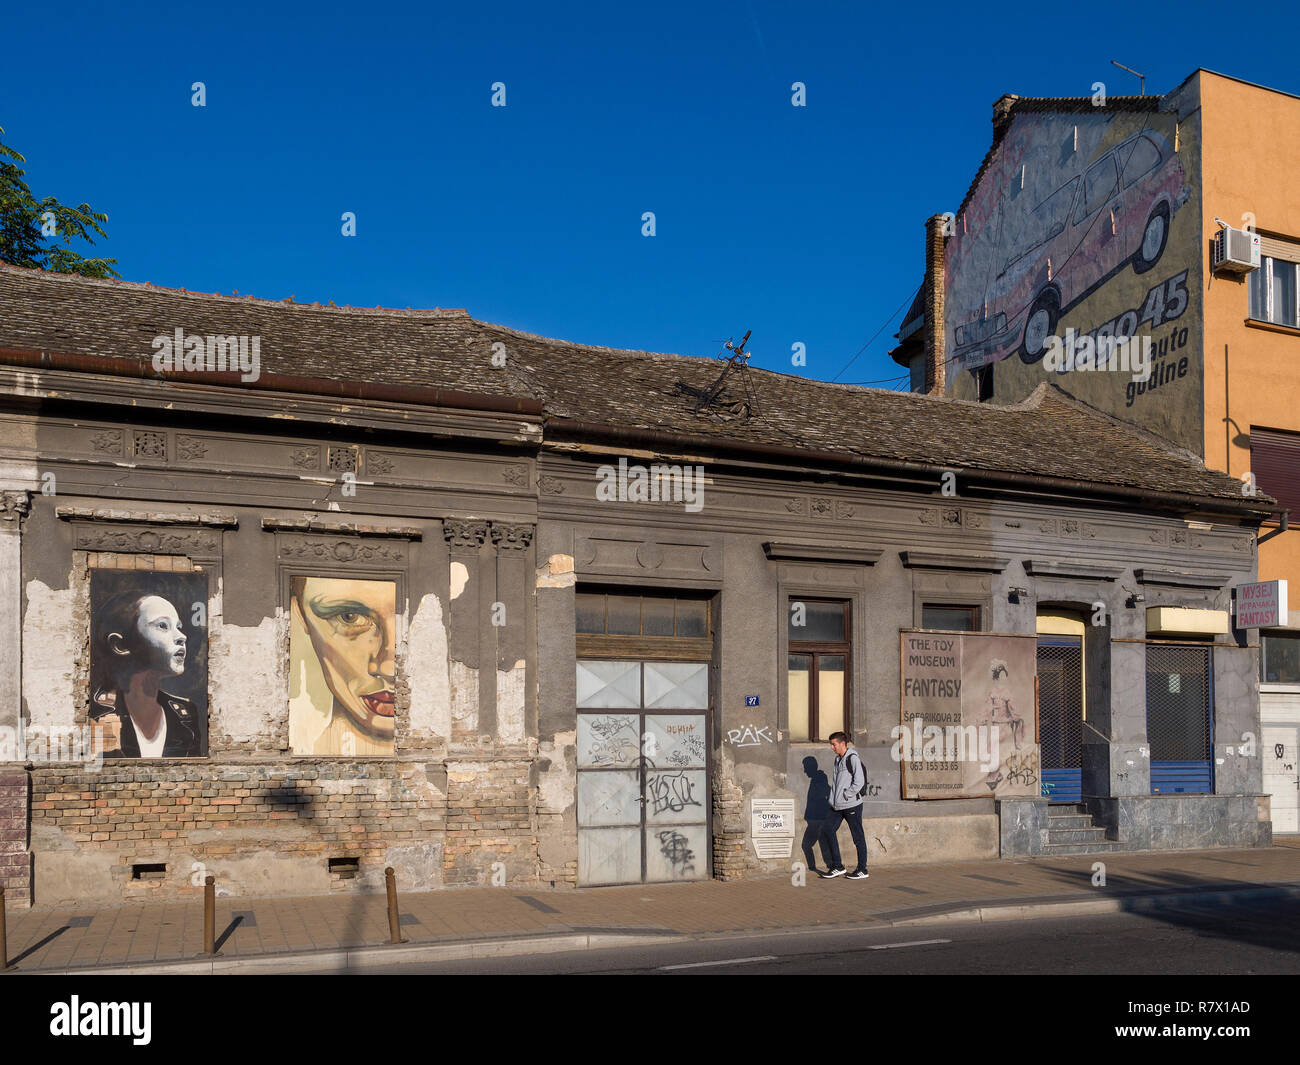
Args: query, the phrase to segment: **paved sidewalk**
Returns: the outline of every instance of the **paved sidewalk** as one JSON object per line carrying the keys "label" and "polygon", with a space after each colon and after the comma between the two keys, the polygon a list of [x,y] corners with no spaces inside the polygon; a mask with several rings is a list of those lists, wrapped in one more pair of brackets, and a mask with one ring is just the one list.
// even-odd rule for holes
{"label": "paved sidewalk", "polygon": [[[116,908],[63,907],[8,911],[8,947],[14,973],[126,967],[140,971],[272,970],[319,962],[326,954],[303,960],[303,952],[329,952],[349,965],[374,952],[390,963],[399,954],[427,959],[527,953],[626,943],[651,937],[688,937],[920,923],[942,920],[1014,918],[1154,907],[1192,894],[1218,902],[1233,894],[1287,890],[1300,896],[1300,841],[1280,839],[1277,846],[1262,849],[1093,855],[877,868],[866,881],[822,880],[809,873],[806,886],[795,886],[788,875],[727,883],[717,881],[574,890],[479,888],[399,895],[402,930],[411,947],[389,947],[385,896],[379,894],[270,898],[219,897],[216,905],[219,954],[216,965],[202,956],[202,890],[195,888],[193,901],[126,905]],[[1094,861],[1106,863],[1106,886],[1092,886]]]}

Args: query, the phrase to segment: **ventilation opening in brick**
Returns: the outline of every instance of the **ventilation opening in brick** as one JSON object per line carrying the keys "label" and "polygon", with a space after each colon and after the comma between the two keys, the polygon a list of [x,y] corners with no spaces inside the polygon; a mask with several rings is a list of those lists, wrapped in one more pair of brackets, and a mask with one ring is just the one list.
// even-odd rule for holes
{"label": "ventilation opening in brick", "polygon": [[355,877],[359,870],[359,857],[337,857],[328,859],[329,872],[333,875],[346,879]]}
{"label": "ventilation opening in brick", "polygon": [[133,864],[132,869],[132,879],[146,881],[163,880],[166,876],[166,864]]}

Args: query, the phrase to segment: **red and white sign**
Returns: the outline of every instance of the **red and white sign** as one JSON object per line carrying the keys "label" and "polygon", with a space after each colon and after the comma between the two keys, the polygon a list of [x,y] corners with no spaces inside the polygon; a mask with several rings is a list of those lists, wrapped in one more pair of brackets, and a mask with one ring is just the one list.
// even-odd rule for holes
{"label": "red and white sign", "polygon": [[1282,579],[1236,586],[1236,628],[1241,629],[1281,626],[1288,625],[1287,581]]}

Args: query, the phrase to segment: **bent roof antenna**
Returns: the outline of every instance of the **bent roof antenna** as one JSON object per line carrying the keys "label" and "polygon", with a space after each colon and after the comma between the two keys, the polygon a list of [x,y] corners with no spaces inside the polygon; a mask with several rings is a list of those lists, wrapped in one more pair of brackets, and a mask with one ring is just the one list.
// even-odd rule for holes
{"label": "bent roof antenna", "polygon": [[1114,60],[1111,60],[1111,64],[1140,78],[1140,95],[1145,97],[1145,76],[1129,67]]}
{"label": "bent roof antenna", "polygon": [[[720,375],[708,386],[699,388],[678,380],[676,384],[677,393],[696,398],[693,414],[715,417],[721,420],[747,420],[754,415],[756,407],[756,396],[747,371],[747,366],[750,354],[743,349],[753,331],[748,329],[739,344],[735,344],[731,338],[723,345],[730,355],[719,354],[718,358],[726,363]],[[738,372],[744,394],[744,399],[732,399],[726,392],[726,382],[733,371]]]}

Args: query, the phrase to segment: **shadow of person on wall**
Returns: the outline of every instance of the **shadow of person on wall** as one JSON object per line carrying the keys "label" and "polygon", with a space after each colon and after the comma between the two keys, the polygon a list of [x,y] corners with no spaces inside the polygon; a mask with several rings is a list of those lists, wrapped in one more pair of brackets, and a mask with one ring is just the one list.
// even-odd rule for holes
{"label": "shadow of person on wall", "polygon": [[806,826],[801,845],[809,873],[818,870],[813,847],[814,842],[819,844],[825,868],[830,869],[831,863],[828,845],[822,836],[823,824],[830,814],[831,786],[825,771],[820,768],[815,757],[810,755],[804,758],[802,763],[804,771],[810,782],[807,794],[804,815]]}

